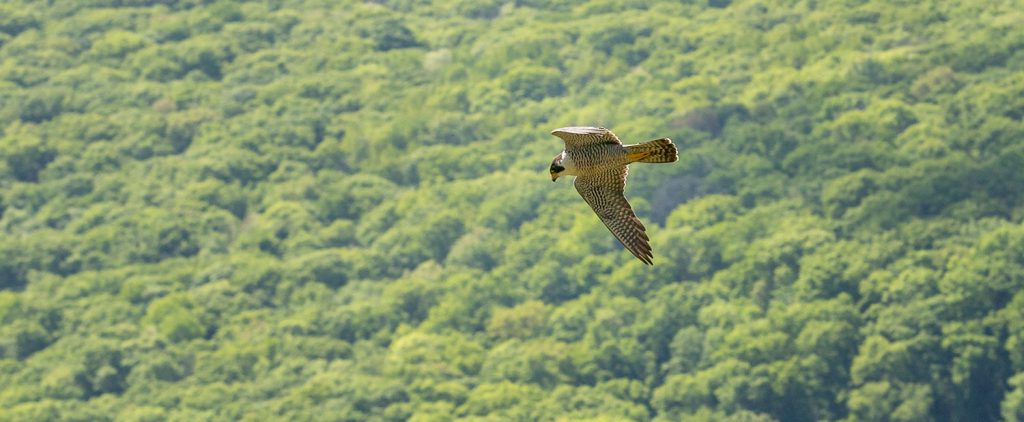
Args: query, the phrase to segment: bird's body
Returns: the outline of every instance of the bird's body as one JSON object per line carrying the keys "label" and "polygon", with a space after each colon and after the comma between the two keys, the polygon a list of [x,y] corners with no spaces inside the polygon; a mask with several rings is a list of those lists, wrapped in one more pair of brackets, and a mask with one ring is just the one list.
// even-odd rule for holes
{"label": "bird's body", "polygon": [[595,127],[567,127],[554,130],[552,134],[565,141],[565,150],[552,161],[550,172],[553,181],[564,175],[576,176],[574,183],[575,188],[607,227],[626,248],[645,264],[652,264],[653,256],[645,228],[633,211],[623,194],[629,164],[634,162],[655,163],[675,162],[678,158],[677,148],[667,137],[639,144],[625,145],[608,129]]}
{"label": "bird's body", "polygon": [[597,174],[629,164],[625,147],[620,144],[597,144],[584,146],[574,149],[570,154],[568,150],[564,152],[562,166],[566,168],[560,175],[580,176]]}

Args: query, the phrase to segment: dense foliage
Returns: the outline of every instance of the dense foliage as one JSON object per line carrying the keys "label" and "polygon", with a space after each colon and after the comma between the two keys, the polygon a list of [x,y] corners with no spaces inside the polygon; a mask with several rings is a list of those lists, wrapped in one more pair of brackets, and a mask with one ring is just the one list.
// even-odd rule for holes
{"label": "dense foliage", "polygon": [[[0,420],[62,421],[335,420],[901,420],[1024,420],[1024,15],[1019,1],[758,0],[622,1],[516,0],[374,1],[272,0],[248,3],[195,0],[8,1],[0,9]],[[549,183],[545,167],[562,146],[548,131],[570,125],[606,125],[630,143],[669,135],[681,148],[680,163],[634,167],[626,193],[650,230],[657,265],[647,268],[621,248],[565,180]]]}

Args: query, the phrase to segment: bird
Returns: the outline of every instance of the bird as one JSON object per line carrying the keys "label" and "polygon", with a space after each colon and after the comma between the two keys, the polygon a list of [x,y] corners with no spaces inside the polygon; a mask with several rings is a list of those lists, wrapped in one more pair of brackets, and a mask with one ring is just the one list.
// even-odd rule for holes
{"label": "bird", "polygon": [[604,127],[565,127],[553,130],[551,134],[562,139],[565,145],[565,149],[552,160],[549,171],[553,183],[561,176],[575,176],[574,187],[618,241],[644,264],[653,265],[653,255],[645,227],[636,215],[624,195],[624,188],[628,173],[628,165],[632,163],[670,163],[678,160],[678,150],[669,138],[662,138],[638,144],[624,145],[614,133]]}

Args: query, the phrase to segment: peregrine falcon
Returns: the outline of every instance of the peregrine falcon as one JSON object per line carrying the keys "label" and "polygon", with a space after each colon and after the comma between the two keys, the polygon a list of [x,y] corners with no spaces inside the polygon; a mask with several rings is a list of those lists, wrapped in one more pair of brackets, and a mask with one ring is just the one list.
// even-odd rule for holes
{"label": "peregrine falcon", "polygon": [[662,138],[639,144],[623,145],[616,135],[603,127],[563,127],[550,132],[564,141],[566,149],[554,158],[550,166],[550,173],[553,183],[560,176],[575,175],[574,187],[616,238],[634,255],[645,264],[653,265],[653,255],[644,226],[635,214],[624,196],[624,187],[628,172],[628,164],[636,162],[647,163],[670,163],[678,160],[678,150],[669,138]]}

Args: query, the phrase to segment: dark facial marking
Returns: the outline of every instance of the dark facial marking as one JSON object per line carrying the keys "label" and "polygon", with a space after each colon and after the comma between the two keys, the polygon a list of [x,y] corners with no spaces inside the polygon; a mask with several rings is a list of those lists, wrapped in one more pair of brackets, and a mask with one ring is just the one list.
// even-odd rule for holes
{"label": "dark facial marking", "polygon": [[550,171],[553,173],[558,173],[562,172],[565,168],[556,164],[552,164],[550,168]]}

